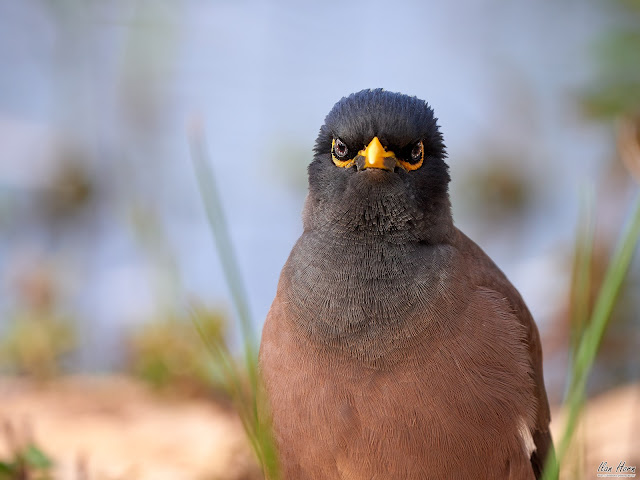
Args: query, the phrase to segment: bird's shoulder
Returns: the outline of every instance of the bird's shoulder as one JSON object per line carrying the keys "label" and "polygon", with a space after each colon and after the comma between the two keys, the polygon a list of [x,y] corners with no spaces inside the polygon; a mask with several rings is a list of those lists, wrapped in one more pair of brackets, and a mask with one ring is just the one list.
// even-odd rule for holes
{"label": "bird's shoulder", "polygon": [[465,265],[464,269],[472,289],[493,292],[505,299],[509,307],[513,312],[518,321],[527,326],[528,334],[532,335],[537,333],[533,319],[520,293],[503,272],[482,248],[460,230],[456,228],[452,244],[458,253],[456,261]]}
{"label": "bird's shoulder", "polygon": [[481,291],[484,297],[491,296],[504,299],[503,308],[511,313],[510,318],[521,326],[524,335],[521,340],[526,347],[526,354],[530,367],[530,373],[534,386],[534,396],[536,400],[536,412],[532,423],[527,425],[530,436],[527,440],[531,442],[532,453],[531,462],[536,478],[540,477],[545,459],[548,454],[553,455],[554,450],[549,428],[550,418],[550,410],[543,377],[542,352],[540,335],[536,324],[520,293],[502,271],[482,249],[461,231],[457,230],[454,244],[466,263],[472,265],[469,271],[473,273],[472,277],[476,290]]}

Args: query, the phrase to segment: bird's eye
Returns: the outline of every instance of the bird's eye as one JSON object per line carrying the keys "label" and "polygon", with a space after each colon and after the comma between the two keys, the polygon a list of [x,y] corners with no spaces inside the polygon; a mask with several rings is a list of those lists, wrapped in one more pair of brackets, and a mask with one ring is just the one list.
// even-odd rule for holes
{"label": "bird's eye", "polygon": [[335,138],[334,143],[334,154],[337,158],[341,159],[346,157],[348,153],[348,148],[346,144],[341,140],[339,138]]}
{"label": "bird's eye", "polygon": [[423,157],[423,144],[420,140],[420,142],[416,143],[411,152],[411,157],[412,161],[416,162],[420,161]]}

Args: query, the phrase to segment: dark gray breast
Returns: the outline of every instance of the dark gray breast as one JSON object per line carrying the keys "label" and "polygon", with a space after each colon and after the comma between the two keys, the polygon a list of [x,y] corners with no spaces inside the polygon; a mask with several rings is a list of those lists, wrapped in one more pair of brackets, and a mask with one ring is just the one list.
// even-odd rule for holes
{"label": "dark gray breast", "polygon": [[442,324],[465,308],[465,296],[468,289],[461,275],[453,276],[451,272],[464,273],[451,267],[457,260],[458,251],[448,244],[430,245],[418,242],[396,243],[380,238],[370,239],[338,236],[313,231],[304,233],[295,246],[284,268],[280,288],[284,294],[288,315],[314,343],[342,351],[366,361],[376,361],[391,351],[406,347],[411,338],[424,336],[425,330],[432,327],[434,320]]}

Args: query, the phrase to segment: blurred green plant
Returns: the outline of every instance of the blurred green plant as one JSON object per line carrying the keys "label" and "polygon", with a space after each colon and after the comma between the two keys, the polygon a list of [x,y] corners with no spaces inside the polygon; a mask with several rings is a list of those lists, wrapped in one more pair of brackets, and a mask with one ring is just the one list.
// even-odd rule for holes
{"label": "blurred green plant", "polygon": [[201,319],[195,311],[193,317],[195,326],[216,362],[223,367],[235,406],[240,416],[246,433],[266,478],[276,480],[280,478],[276,449],[269,421],[258,412],[265,412],[267,404],[260,387],[257,361],[258,350],[254,332],[252,327],[247,297],[224,215],[221,201],[219,196],[200,124],[194,124],[190,134],[191,155],[202,200],[215,241],[216,247],[239,320],[244,347],[245,362],[240,368],[224,345],[209,336],[203,327]]}
{"label": "blurred green plant", "polygon": [[[163,313],[164,316],[148,323],[132,334],[128,340],[129,356],[129,370],[135,375],[151,385],[158,390],[194,394],[220,393],[226,396],[230,394],[226,380],[220,366],[212,360],[207,350],[203,345],[198,332],[194,330],[190,317],[171,313]],[[226,322],[223,314],[217,311],[199,306],[193,309],[199,321],[199,325],[205,336],[226,350],[225,340]]]}
{"label": "blurred green plant", "polygon": [[62,364],[66,356],[74,350],[76,345],[76,332],[72,319],[59,313],[56,308],[57,296],[53,277],[42,268],[27,273],[18,286],[19,307],[11,319],[0,343],[0,371],[16,374],[27,375],[41,381],[48,380],[62,372]]}
{"label": "blurred green plant", "polygon": [[47,480],[53,478],[49,470],[53,465],[51,461],[42,450],[35,445],[29,444],[22,449],[15,452],[11,458],[4,460],[0,460],[0,480]]}
{"label": "blurred green plant", "polygon": [[[591,206],[584,208],[576,240],[571,292],[571,305],[570,368],[564,405],[568,413],[562,437],[556,442],[557,454],[556,460],[550,462],[543,478],[548,480],[557,476],[558,467],[567,458],[578,427],[586,395],[587,382],[624,285],[640,235],[640,198],[634,208],[626,231],[619,235],[618,245],[602,272],[601,260],[595,248],[595,231]],[[582,106],[587,115],[601,121],[615,120],[617,127],[619,156],[631,177],[640,183],[640,0],[616,0],[607,4],[617,19],[596,46],[597,71],[591,84],[582,95]],[[573,478],[581,478],[584,474],[573,464]]]}
{"label": "blurred green plant", "polygon": [[546,469],[543,478],[547,480],[557,478],[558,467],[566,457],[577,427],[584,402],[587,381],[615,305],[617,301],[625,278],[631,264],[633,253],[640,237],[640,197],[636,202],[628,227],[620,237],[619,243],[607,267],[605,275],[592,309],[588,305],[589,290],[591,282],[590,265],[592,260],[593,228],[589,216],[583,216],[576,243],[572,292],[572,324],[574,328],[572,335],[572,347],[567,394],[564,403],[568,413],[565,428],[556,447],[556,460],[551,460]]}
{"label": "blurred green plant", "polygon": [[48,380],[62,372],[62,359],[75,348],[75,332],[71,323],[64,318],[41,315],[36,312],[25,312],[16,316],[9,324],[8,331],[0,345],[0,368],[11,373],[24,374],[41,381]]}
{"label": "blurred green plant", "polygon": [[617,119],[622,115],[637,114],[640,110],[640,0],[615,0],[607,3],[613,14],[619,20],[615,22],[615,27],[607,32],[596,45],[595,56],[598,67],[594,80],[582,96],[582,103],[585,111],[588,115],[602,119]]}
{"label": "blurred green plant", "polygon": [[9,422],[5,422],[4,427],[4,434],[10,449],[10,452],[7,458],[0,458],[0,480],[53,480],[51,470],[54,465],[52,460],[43,451],[36,443],[31,440],[21,444],[17,441],[14,430]]}

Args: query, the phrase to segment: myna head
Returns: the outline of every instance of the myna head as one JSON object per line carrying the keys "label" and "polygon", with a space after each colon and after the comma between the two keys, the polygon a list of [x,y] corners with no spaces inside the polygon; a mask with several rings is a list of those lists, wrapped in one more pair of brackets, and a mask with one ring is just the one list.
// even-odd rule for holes
{"label": "myna head", "polygon": [[444,143],[432,110],[425,101],[405,95],[377,89],[361,91],[341,99],[328,114],[317,138],[314,159],[309,168],[310,193],[305,220],[305,225],[314,224],[313,215],[325,225],[334,222],[342,223],[345,230],[384,232],[413,230],[414,236],[423,237],[425,232],[415,231],[429,229],[438,224],[451,225],[448,191],[449,177]]}

